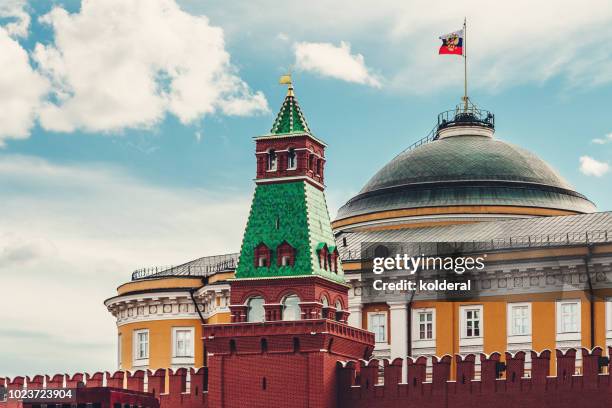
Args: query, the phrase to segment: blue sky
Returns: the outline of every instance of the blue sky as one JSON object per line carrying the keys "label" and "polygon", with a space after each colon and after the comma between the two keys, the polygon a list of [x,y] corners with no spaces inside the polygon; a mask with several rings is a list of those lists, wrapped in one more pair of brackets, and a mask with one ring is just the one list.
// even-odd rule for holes
{"label": "blue sky", "polygon": [[[497,138],[528,148],[547,161],[602,210],[612,209],[611,173],[612,141],[609,109],[612,92],[612,51],[600,43],[612,33],[612,7],[608,2],[593,0],[588,8],[574,2],[513,2],[492,7],[486,1],[448,2],[343,2],[249,2],[149,0],[37,1],[3,0],[0,4],[0,151],[0,273],[7,285],[27,286],[31,294],[14,293],[3,296],[0,317],[6,324],[0,331],[0,359],[8,374],[114,368],[114,322],[101,303],[137,267],[153,264],[172,264],[200,256],[238,250],[248,209],[255,167],[252,137],[268,132],[286,91],[277,84],[278,76],[293,66],[297,97],[315,134],[329,143],[326,177],[331,214],[369,179],[383,164],[432,129],[438,113],[454,107],[462,94],[462,63],[459,57],[437,55],[438,35],[458,29],[467,14],[470,90],[472,101],[496,114]],[[7,308],[22,310],[20,318],[6,314]],[[40,321],[35,330],[26,322]]]}

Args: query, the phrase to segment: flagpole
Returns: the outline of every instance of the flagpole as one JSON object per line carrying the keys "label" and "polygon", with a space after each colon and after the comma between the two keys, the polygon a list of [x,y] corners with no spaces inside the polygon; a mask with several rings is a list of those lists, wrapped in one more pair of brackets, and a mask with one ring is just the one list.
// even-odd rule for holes
{"label": "flagpole", "polygon": [[463,96],[464,104],[464,111],[467,112],[468,108],[468,104],[467,81],[467,30],[466,19],[464,16],[464,30],[463,45],[464,67],[464,98]]}

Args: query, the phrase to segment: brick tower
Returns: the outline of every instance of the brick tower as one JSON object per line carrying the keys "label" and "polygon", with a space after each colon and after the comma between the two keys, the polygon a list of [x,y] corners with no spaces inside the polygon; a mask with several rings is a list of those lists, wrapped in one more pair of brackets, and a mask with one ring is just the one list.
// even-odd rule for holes
{"label": "brick tower", "polygon": [[289,83],[288,92],[270,133],[255,139],[257,164],[256,188],[244,237],[235,279],[231,281],[231,324],[203,325],[204,342],[208,357],[210,407],[294,407],[327,408],[336,406],[335,363],[339,360],[368,358],[373,349],[374,339],[371,333],[347,325],[347,288],[331,228],[324,192],[325,144],[311,133],[294,94],[293,85]]}

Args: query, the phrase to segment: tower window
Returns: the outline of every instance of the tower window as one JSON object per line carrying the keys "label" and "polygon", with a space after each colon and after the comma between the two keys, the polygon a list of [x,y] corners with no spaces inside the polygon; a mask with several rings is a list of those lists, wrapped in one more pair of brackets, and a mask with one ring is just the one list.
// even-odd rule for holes
{"label": "tower window", "polygon": [[280,217],[276,217],[275,226],[276,229],[278,230],[280,227]]}
{"label": "tower window", "polygon": [[295,249],[288,242],[284,241],[277,247],[277,266],[293,266],[295,261]]}
{"label": "tower window", "polygon": [[330,268],[332,272],[337,273],[338,271],[338,262],[339,254],[337,250],[337,248],[333,248],[330,255]]}
{"label": "tower window", "polygon": [[301,316],[300,299],[297,295],[288,295],[283,301],[282,320],[287,320],[291,321],[300,320]]}
{"label": "tower window", "polygon": [[263,322],[265,319],[264,300],[261,296],[257,296],[249,299],[247,303],[248,308],[247,315],[247,322]]}
{"label": "tower window", "polygon": [[326,296],[324,296],[321,298],[321,302],[323,306],[323,307],[327,307],[329,306],[329,302]]}
{"label": "tower window", "polygon": [[268,171],[275,171],[277,168],[277,154],[275,150],[274,149],[270,149],[268,153]]}
{"label": "tower window", "polygon": [[260,243],[254,250],[254,266],[257,268],[266,267],[270,266],[271,256],[271,251],[264,243]]}
{"label": "tower window", "polygon": [[291,148],[288,151],[288,156],[287,168],[290,170],[292,170],[296,168],[297,167],[296,154],[295,149]]}

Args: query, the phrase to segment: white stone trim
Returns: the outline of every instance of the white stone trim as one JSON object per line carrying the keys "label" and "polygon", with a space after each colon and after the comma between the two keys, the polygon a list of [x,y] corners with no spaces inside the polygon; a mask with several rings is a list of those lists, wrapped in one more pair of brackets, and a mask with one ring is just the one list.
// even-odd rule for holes
{"label": "white stone trim", "polygon": [[439,138],[441,139],[449,137],[462,136],[479,136],[488,137],[492,138],[494,133],[494,129],[481,126],[453,126],[440,130],[438,133]]}
{"label": "white stone trim", "polygon": [[[161,320],[190,319],[200,319],[199,315],[189,292],[185,291],[176,292],[153,292],[140,294],[120,296],[109,299],[104,303],[117,320],[117,326],[133,323]],[[229,313],[229,284],[202,287],[194,295],[199,309],[205,320],[219,313]],[[217,297],[221,299],[218,307],[216,303]]]}
{"label": "white stone trim", "polygon": [[290,181],[307,180],[322,188],[326,187],[312,178],[307,176],[289,176],[287,177],[278,177],[259,179],[252,179],[257,184],[262,184],[275,183],[279,181]]}

